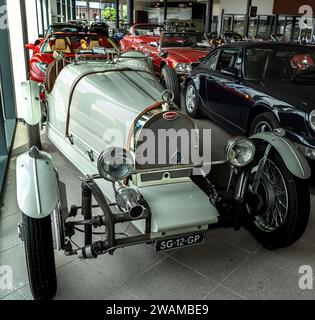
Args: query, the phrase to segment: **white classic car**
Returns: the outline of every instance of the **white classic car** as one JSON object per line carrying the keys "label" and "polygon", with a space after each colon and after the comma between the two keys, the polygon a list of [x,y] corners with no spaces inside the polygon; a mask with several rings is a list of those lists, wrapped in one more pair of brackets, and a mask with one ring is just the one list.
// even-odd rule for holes
{"label": "white classic car", "polygon": [[[108,57],[103,61],[75,61],[68,65],[61,57],[48,68],[45,88],[46,102],[44,106],[39,100],[41,88],[31,80],[23,84],[26,107],[25,121],[29,128],[30,150],[17,159],[17,199],[23,218],[19,230],[24,242],[31,289],[35,299],[52,299],[56,293],[57,283],[53,249],[63,250],[67,256],[76,255],[82,259],[93,259],[104,253],[113,254],[117,249],[140,244],[154,244],[157,251],[179,248],[190,245],[202,244],[206,233],[213,228],[228,227],[238,229],[245,227],[268,249],[289,246],[300,238],[308,222],[310,207],[310,199],[307,181],[310,175],[309,165],[300,152],[283,137],[284,133],[280,128],[272,133],[261,133],[249,138],[237,137],[230,140],[226,147],[226,158],[221,162],[214,163],[207,157],[200,157],[199,133],[194,122],[174,104],[172,92],[165,91],[153,75],[149,61],[139,53],[132,52]],[[68,207],[65,186],[59,179],[49,154],[41,150],[39,127],[45,120],[49,139],[82,173],[82,203]],[[224,189],[217,189],[209,174],[209,170],[217,170],[216,165],[225,163],[230,177]],[[125,222],[132,222],[140,232],[137,236],[118,237],[115,226]],[[79,249],[72,247],[71,239],[80,226],[84,228],[84,242]],[[202,191],[192,180],[193,175],[200,175],[207,185],[206,192]],[[103,240],[95,241],[95,228],[103,228]],[[210,136],[205,135],[203,139],[204,149],[210,144]],[[103,210],[101,215],[92,214],[95,207]],[[97,205],[92,204],[92,198],[96,199]]]}

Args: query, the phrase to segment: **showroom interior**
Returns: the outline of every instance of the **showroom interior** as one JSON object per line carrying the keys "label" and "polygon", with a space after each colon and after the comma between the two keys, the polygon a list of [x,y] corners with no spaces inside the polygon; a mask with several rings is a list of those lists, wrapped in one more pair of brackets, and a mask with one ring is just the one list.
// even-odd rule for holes
{"label": "showroom interior", "polygon": [[[314,276],[311,272],[311,279],[300,278],[315,267],[315,188],[314,177],[315,144],[313,150],[310,141],[315,141],[315,124],[306,123],[315,121],[315,113],[309,113],[313,104],[315,110],[315,96],[301,89],[299,98],[293,97],[291,85],[283,92],[275,85],[269,89],[267,98],[262,94],[261,98],[257,92],[265,85],[259,82],[252,86],[250,92],[233,98],[237,100],[237,108],[250,103],[256,91],[256,100],[280,101],[275,113],[279,123],[267,133],[263,131],[250,132],[259,135],[252,142],[244,129],[246,146],[255,149],[257,155],[261,146],[254,145],[264,134],[275,134],[275,138],[284,142],[278,144],[266,136],[264,141],[278,151],[289,175],[301,169],[302,172],[286,183],[299,180],[294,189],[285,191],[287,196],[306,199],[307,204],[296,207],[294,215],[298,215],[299,211],[308,211],[309,217],[304,229],[289,245],[276,245],[273,251],[246,230],[242,218],[236,217],[231,226],[217,228],[209,226],[202,244],[187,245],[187,248],[176,245],[172,250],[157,250],[154,240],[140,237],[137,220],[145,218],[149,222],[146,211],[133,219],[130,208],[130,219],[121,214],[117,219],[116,234],[140,240],[132,247],[127,240],[118,240],[117,249],[107,248],[105,236],[111,233],[107,230],[105,234],[94,232],[88,221],[93,225],[93,230],[109,223],[107,218],[101,219],[102,197],[97,198],[95,189],[87,190],[94,176],[82,175],[79,161],[73,161],[63,153],[68,146],[77,144],[69,131],[95,138],[95,145],[102,139],[92,137],[100,123],[90,115],[90,111],[100,114],[101,90],[113,108],[117,98],[117,112],[108,116],[117,125],[135,112],[129,108],[123,112],[121,110],[129,89],[140,86],[138,93],[145,94],[144,85],[152,85],[151,81],[158,81],[155,89],[162,85],[174,92],[174,86],[168,87],[169,78],[163,78],[163,69],[153,73],[144,68],[145,77],[115,78],[106,85],[114,91],[106,93],[106,86],[102,90],[96,80],[84,82],[83,77],[89,77],[93,72],[99,76],[103,71],[92,66],[90,70],[88,58],[86,63],[76,59],[85,59],[83,52],[66,61],[65,48],[62,55],[52,48],[50,64],[65,59],[66,63],[61,71],[57,69],[52,91],[47,89],[47,83],[38,84],[30,73],[30,61],[41,52],[40,46],[50,45],[51,39],[62,37],[63,31],[46,35],[50,25],[67,24],[88,27],[105,21],[107,35],[102,37],[110,38],[109,42],[115,48],[121,45],[113,40],[120,31],[120,41],[133,36],[133,26],[144,25],[163,26],[166,33],[173,33],[173,37],[180,37],[183,32],[198,33],[208,45],[202,58],[198,58],[198,64],[208,61],[208,54],[230,45],[230,50],[245,50],[251,43],[269,43],[268,46],[277,45],[276,36],[285,39],[279,47],[289,44],[306,48],[301,69],[306,69],[305,64],[313,65],[311,49],[315,51],[315,0],[99,0],[76,1],[76,0],[0,0],[0,276],[9,275],[6,288],[0,285],[0,300],[34,300],[34,289],[29,279],[37,276],[31,275],[30,266],[26,266],[25,239],[25,220],[22,221],[21,206],[36,207],[35,204],[27,206],[28,199],[35,198],[39,211],[43,211],[53,202],[55,184],[50,181],[52,172],[38,177],[39,164],[32,169],[31,161],[42,158],[50,169],[58,171],[58,189],[66,186],[68,208],[64,208],[62,201],[56,205],[53,212],[66,210],[68,214],[76,218],[77,212],[88,206],[93,209],[94,220],[91,212],[84,215],[84,219],[74,227],[73,221],[65,223],[66,227],[72,226],[76,233],[67,244],[79,249],[79,242],[89,242],[84,231],[94,237],[107,253],[94,259],[99,253],[93,243],[79,250],[54,250],[55,272],[59,284],[54,293],[48,296],[57,300],[315,300]],[[244,171],[231,164],[231,172],[223,164],[226,164],[227,143],[239,135],[231,130],[232,125],[223,125],[219,118],[200,117],[195,114],[178,115],[173,109],[172,97],[163,96],[159,105],[170,117],[168,123],[190,116],[200,130],[212,130],[208,142],[211,143],[211,161],[219,165],[210,171],[220,181],[231,174],[240,175],[241,171],[249,174],[249,180],[255,174],[256,179],[262,179],[259,173]],[[186,197],[175,188],[182,183],[174,183],[168,195],[161,192],[161,198],[153,204],[163,206],[169,217],[193,197],[188,191]],[[179,108],[187,114],[189,85],[194,79],[195,69],[178,78]],[[29,144],[32,139],[31,125],[28,121],[37,117],[27,106],[41,102],[40,129],[41,150]],[[57,135],[52,138],[46,133],[48,123],[66,117],[66,134],[58,136],[67,142],[56,143]],[[90,102],[90,108],[84,116],[84,111],[75,109],[72,113],[56,106],[62,102],[67,105],[81,101],[74,93],[80,91],[82,104]],[[215,183],[205,187],[210,196],[198,207],[197,202],[190,216],[198,213],[199,207],[219,201]],[[237,68],[228,67],[225,76],[235,78],[228,89],[235,90],[248,84],[236,75]],[[121,52],[113,54],[105,49],[107,61],[103,63],[107,66],[119,64]],[[85,156],[90,159],[96,169],[97,160],[94,146],[87,150]],[[299,138],[294,126],[305,126],[310,138]],[[153,63],[155,58],[139,57],[135,53],[134,64]],[[122,184],[117,192],[124,202],[124,195],[134,197]],[[145,39],[129,50],[132,54],[146,46]],[[70,119],[81,116],[82,134]],[[159,50],[159,41],[150,39],[149,50]],[[270,147],[256,164],[260,168],[267,160]],[[141,119],[151,107],[152,102],[144,107],[135,123]],[[242,209],[232,207],[231,216],[238,210],[241,212],[249,208],[242,202]],[[243,40],[232,39],[221,46],[221,40],[236,35]],[[76,65],[84,64],[82,76],[75,72]],[[158,56],[166,61],[172,53],[165,54],[161,49]],[[222,82],[218,86],[217,100],[223,95]],[[21,168],[29,167],[30,172],[21,178]],[[30,95],[35,86],[40,94],[34,99]],[[52,115],[48,104],[53,104],[59,111]],[[205,224],[198,223],[198,230],[191,233],[199,235]],[[264,201],[264,197],[251,198],[251,203]],[[51,238],[37,230],[37,242],[41,237]],[[54,217],[52,219],[56,226],[65,222]],[[164,173],[163,180],[173,180],[169,173]],[[132,72],[122,63],[121,72]],[[150,102],[154,92],[142,100]],[[52,71],[46,61],[44,72]],[[92,46],[86,55],[96,54]],[[27,82],[31,91],[25,94],[25,85]],[[201,187],[210,181],[208,178],[200,182]],[[310,75],[308,90],[314,86]],[[284,144],[290,144],[292,150],[286,151]],[[40,246],[33,253],[39,258]],[[237,121],[244,123],[240,112]],[[58,43],[66,46],[67,38]],[[32,49],[26,48],[27,43],[33,45]],[[196,84],[191,87],[196,95]],[[89,36],[89,31],[85,30],[86,40]],[[275,185],[266,183],[267,189]],[[277,194],[269,202],[276,201]],[[229,101],[222,104],[225,109]],[[126,204],[118,205],[119,210]],[[240,184],[248,180],[238,180]],[[43,98],[44,93],[51,97]],[[255,113],[251,119],[260,115]],[[60,194],[57,192],[55,196],[59,198]]]}

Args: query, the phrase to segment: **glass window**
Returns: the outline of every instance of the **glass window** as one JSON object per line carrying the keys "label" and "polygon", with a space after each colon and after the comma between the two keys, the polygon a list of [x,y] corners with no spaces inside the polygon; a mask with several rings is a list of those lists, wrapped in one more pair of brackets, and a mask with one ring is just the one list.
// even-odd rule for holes
{"label": "glass window", "polygon": [[245,19],[245,15],[236,15],[234,16],[233,27],[233,32],[240,34],[243,34],[244,32]]}
{"label": "glass window", "polygon": [[293,17],[286,17],[285,24],[284,34],[287,40],[290,40],[291,38],[292,29]]}
{"label": "glass window", "polygon": [[218,28],[219,21],[219,17],[217,16],[213,16],[212,24],[211,28],[211,32],[217,32]]}
{"label": "glass window", "polygon": [[308,69],[307,76],[309,81],[310,77],[315,81],[315,73],[314,69],[315,59],[315,50],[299,46],[267,46],[263,47],[255,47],[247,49],[245,55],[245,77],[252,79],[285,80],[289,80],[298,75],[301,80],[305,75],[301,71]]}
{"label": "glass window", "polygon": [[249,34],[248,32],[249,37],[256,37],[257,33],[258,19],[257,17],[252,17],[250,18],[249,27]]}
{"label": "glass window", "polygon": [[224,16],[223,19],[223,32],[225,32],[232,31],[233,23],[233,16]]}
{"label": "glass window", "polygon": [[39,0],[36,1],[37,15],[38,29],[38,33],[41,34],[45,33],[44,32],[43,17],[44,12],[43,14],[42,9],[41,1]]}
{"label": "glass window", "polygon": [[277,27],[277,32],[279,33],[284,34],[285,30],[285,17],[281,16],[278,18]]}
{"label": "glass window", "polygon": [[211,54],[204,60],[204,64],[208,66],[210,69],[215,70],[217,62],[218,57],[220,52],[218,49],[217,51],[212,54]]}
{"label": "glass window", "polygon": [[272,21],[272,17],[270,16],[259,16],[258,33],[259,34],[264,34],[269,35],[271,30]]}
{"label": "glass window", "polygon": [[294,34],[293,36],[295,41],[299,40],[304,42],[308,42],[311,41],[312,38],[313,26],[312,27],[307,24],[307,20],[297,17],[297,20],[296,25],[294,30]]}
{"label": "glass window", "polygon": [[239,55],[239,50],[231,49],[227,49],[223,50],[218,61],[217,68],[215,69],[220,70],[226,69],[226,68],[235,66],[235,64]]}

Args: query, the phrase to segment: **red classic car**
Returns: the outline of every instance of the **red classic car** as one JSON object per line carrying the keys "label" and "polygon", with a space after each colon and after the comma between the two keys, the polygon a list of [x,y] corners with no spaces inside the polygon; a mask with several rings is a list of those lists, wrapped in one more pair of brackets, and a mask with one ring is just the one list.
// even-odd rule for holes
{"label": "red classic car", "polygon": [[140,45],[144,43],[148,43],[159,40],[162,29],[163,31],[163,26],[154,24],[135,24],[130,28],[130,32],[126,35],[123,38],[120,42],[120,46],[122,51],[137,50],[139,46]]}
{"label": "red classic car", "polygon": [[203,37],[202,33],[163,32],[159,38],[147,43],[142,43],[138,48],[138,50],[148,55],[151,59],[153,63],[155,72],[160,76],[162,83],[164,87],[173,91],[175,98],[175,102],[180,106],[180,82],[190,73],[194,67],[198,66],[202,58],[208,55],[212,48],[204,48],[200,47]]}
{"label": "red classic car", "polygon": [[26,47],[34,52],[34,53],[30,60],[30,80],[36,81],[41,83],[45,82],[46,72],[48,67],[55,59],[57,53],[62,53],[67,60],[71,61],[79,50],[91,50],[98,47],[118,49],[115,43],[110,39],[96,34],[76,33],[54,33],[38,44],[27,44]]}

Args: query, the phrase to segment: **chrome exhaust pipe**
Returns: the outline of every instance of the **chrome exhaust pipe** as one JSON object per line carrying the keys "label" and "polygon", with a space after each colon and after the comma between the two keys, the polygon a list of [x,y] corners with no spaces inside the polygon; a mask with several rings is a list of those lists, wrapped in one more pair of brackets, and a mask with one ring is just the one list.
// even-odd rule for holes
{"label": "chrome exhaust pipe", "polygon": [[138,194],[135,190],[127,188],[121,187],[117,192],[117,205],[123,209],[124,209],[129,212],[130,218],[134,220],[136,220],[142,218],[145,212],[145,208],[139,203],[138,198]]}

